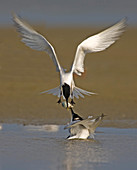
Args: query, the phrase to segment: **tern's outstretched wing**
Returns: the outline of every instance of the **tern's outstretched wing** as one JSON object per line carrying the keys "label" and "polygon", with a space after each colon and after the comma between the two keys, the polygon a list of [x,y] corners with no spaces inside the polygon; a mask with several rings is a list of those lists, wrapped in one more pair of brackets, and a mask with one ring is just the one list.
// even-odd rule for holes
{"label": "tern's outstretched wing", "polygon": [[88,129],[90,133],[94,133],[95,130],[99,125],[102,121],[102,120],[105,115],[103,114],[94,118],[93,116],[89,116],[87,119],[83,120],[79,121],[81,120],[71,122],[70,124],[64,127],[64,129],[66,129],[71,128],[76,126],[81,125],[87,129]]}
{"label": "tern's outstretched wing", "polygon": [[87,119],[83,120],[80,121],[78,120],[79,121],[74,121],[69,124],[70,125],[65,126],[64,130],[65,129],[66,129],[77,126],[78,125],[82,125],[86,128],[89,129],[89,124],[92,125],[94,124],[95,120],[96,119]]}
{"label": "tern's outstretched wing", "polygon": [[81,43],[77,48],[75,57],[74,62],[72,66],[72,71],[79,75],[84,72],[84,59],[86,54],[89,53],[101,51],[105,50],[107,48],[115,42],[124,31],[126,26],[126,18],[123,19],[114,25],[107,29],[99,33],[88,38]]}
{"label": "tern's outstretched wing", "polygon": [[46,38],[37,32],[29,25],[23,20],[16,15],[14,13],[13,17],[13,21],[15,26],[20,34],[21,34],[22,38],[22,42],[23,42],[29,47],[36,50],[41,51],[45,51],[50,57],[53,61],[56,67],[56,71],[60,71],[61,68],[56,55],[55,51],[53,47],[46,39]]}

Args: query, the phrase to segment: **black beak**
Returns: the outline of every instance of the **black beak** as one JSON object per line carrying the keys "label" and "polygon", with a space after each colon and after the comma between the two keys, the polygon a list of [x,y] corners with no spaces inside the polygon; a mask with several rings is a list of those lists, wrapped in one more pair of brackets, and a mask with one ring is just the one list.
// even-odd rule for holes
{"label": "black beak", "polygon": [[66,98],[67,107],[68,109],[68,98]]}
{"label": "black beak", "polygon": [[63,94],[66,100],[67,106],[68,108],[68,99],[70,95],[70,86],[68,84],[64,83],[63,87],[62,85],[63,90]]}

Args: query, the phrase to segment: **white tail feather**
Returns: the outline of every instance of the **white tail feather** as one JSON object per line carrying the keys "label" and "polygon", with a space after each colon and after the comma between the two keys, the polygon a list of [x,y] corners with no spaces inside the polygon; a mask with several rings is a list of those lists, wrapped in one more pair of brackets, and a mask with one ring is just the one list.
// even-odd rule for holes
{"label": "white tail feather", "polygon": [[[77,87],[74,87],[73,92],[74,98],[75,96],[78,100],[80,96],[81,97],[84,98],[84,95],[88,95],[89,96],[97,93],[90,92],[82,89],[81,89]],[[47,93],[50,94],[60,97],[60,86],[56,87],[56,88],[41,92],[41,94]]]}
{"label": "white tail feather", "polygon": [[91,92],[81,89],[77,87],[74,87],[73,92],[74,97],[76,97],[78,99],[80,97],[84,98],[84,95],[88,95],[89,96],[93,94],[97,94],[92,92]]}
{"label": "white tail feather", "polygon": [[60,86],[56,87],[56,88],[45,91],[41,92],[41,94],[48,93],[48,94],[52,94],[56,96],[60,97]]}

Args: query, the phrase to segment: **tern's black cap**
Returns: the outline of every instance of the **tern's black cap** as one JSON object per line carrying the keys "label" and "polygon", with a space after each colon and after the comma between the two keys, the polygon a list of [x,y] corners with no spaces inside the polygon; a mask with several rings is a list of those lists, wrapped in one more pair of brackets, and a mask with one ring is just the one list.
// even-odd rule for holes
{"label": "tern's black cap", "polygon": [[73,109],[71,108],[70,108],[72,115],[72,121],[81,120],[83,120],[83,118],[78,115],[79,114],[74,113]]}

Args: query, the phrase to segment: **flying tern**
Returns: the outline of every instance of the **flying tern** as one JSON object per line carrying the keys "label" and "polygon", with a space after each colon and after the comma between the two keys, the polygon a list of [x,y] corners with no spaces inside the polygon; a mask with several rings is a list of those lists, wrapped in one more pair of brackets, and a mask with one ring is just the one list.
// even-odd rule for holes
{"label": "flying tern", "polygon": [[73,75],[74,73],[80,76],[84,73],[84,63],[85,55],[88,53],[98,52],[104,50],[113,44],[120,36],[124,31],[126,26],[126,18],[124,18],[118,22],[114,25],[101,32],[86,39],[78,45],[75,56],[74,61],[71,67],[69,72],[68,72],[60,66],[55,50],[53,47],[44,36],[37,32],[28,24],[21,18],[14,14],[13,16],[13,20],[14,24],[17,29],[17,31],[21,34],[22,40],[26,45],[27,46],[33,49],[40,51],[45,51],[50,57],[53,61],[53,62],[56,67],[56,71],[60,73],[60,84],[58,87],[43,92],[41,93],[46,93],[55,95],[59,97],[58,103],[61,103],[61,96],[62,96],[66,99],[67,105],[68,107],[68,102],[69,96],[71,99],[71,104],[74,104],[74,97],[79,98],[79,97],[83,97],[84,99],[84,95],[87,95],[96,94],[91,92],[81,89],[77,87],[76,86],[74,82]]}
{"label": "flying tern", "polygon": [[70,107],[71,112],[72,116],[70,124],[67,125],[63,128],[65,129],[69,129],[70,135],[66,138],[69,139],[87,139],[90,135],[93,139],[94,137],[94,133],[97,127],[99,126],[103,119],[105,115],[104,114],[100,114],[102,115],[96,117],[90,116],[86,119],[84,119],[73,111],[74,110]]}

